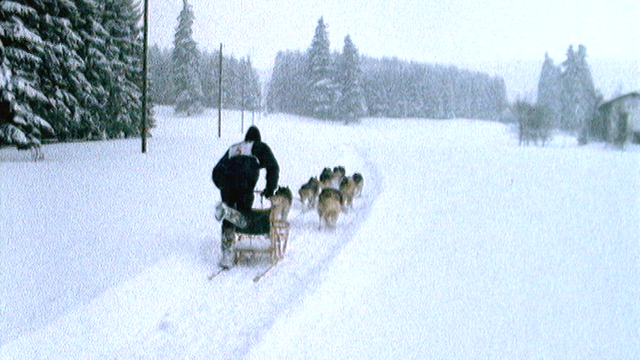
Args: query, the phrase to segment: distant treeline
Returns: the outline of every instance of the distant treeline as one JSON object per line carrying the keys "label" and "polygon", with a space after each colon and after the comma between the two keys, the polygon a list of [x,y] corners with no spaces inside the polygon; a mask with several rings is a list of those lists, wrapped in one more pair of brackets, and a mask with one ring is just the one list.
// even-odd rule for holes
{"label": "distant treeline", "polygon": [[[405,61],[394,58],[375,59],[363,56],[360,62],[361,75],[360,80],[368,110],[367,117],[418,117],[444,119],[459,117],[487,119],[497,118],[507,105],[506,88],[503,79],[482,73],[464,70],[451,66],[432,65]],[[307,70],[307,54],[299,51],[282,51],[277,56],[267,96],[267,106],[269,111],[290,113],[303,115],[308,114],[309,85]],[[337,59],[339,55],[333,53],[333,58]]]}
{"label": "distant treeline", "polygon": [[[222,97],[223,107],[230,109],[241,109],[244,98],[244,108],[248,110],[256,110],[260,109],[261,90],[259,77],[249,58],[238,59],[233,56],[223,56],[222,63],[223,72]],[[172,57],[172,49],[161,49],[155,45],[149,48],[149,95],[153,102],[159,104],[174,105],[178,94],[173,75],[174,71]],[[199,56],[196,76],[199,80],[203,92],[202,103],[205,107],[217,107],[219,93],[218,89],[219,73],[219,51],[211,53],[203,53]]]}
{"label": "distant treeline", "polygon": [[[353,121],[363,117],[416,117],[446,119],[459,117],[489,119],[497,119],[507,106],[506,87],[502,78],[449,66],[432,65],[389,58],[377,59],[361,56],[348,34],[345,38],[343,52],[331,52],[325,23],[321,17],[308,51],[281,51],[277,54],[271,78],[266,86],[267,94],[263,102],[258,74],[247,57],[239,60],[231,56],[223,56],[222,80],[223,84],[222,104],[224,108],[256,110],[264,103],[268,112],[280,112],[325,119]],[[203,54],[193,49],[190,51],[162,50],[155,46],[149,50],[150,96],[155,103],[174,105],[178,108],[195,109],[200,106],[218,107],[219,53]],[[189,19],[190,9],[186,5],[181,18]],[[196,106],[179,104],[180,99],[189,99]],[[176,79],[180,76],[191,80],[181,85]],[[189,43],[190,37],[186,36],[178,44]],[[176,58],[176,54],[189,53],[188,57]],[[195,64],[187,68],[179,66],[188,62]],[[190,22],[184,21],[183,27],[188,28]]]}

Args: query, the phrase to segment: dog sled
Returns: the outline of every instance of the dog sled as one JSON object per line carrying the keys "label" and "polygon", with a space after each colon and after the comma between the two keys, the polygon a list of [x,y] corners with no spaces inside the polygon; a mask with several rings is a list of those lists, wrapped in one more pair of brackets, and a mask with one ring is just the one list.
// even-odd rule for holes
{"label": "dog sled", "polygon": [[[242,228],[236,226],[233,245],[233,264],[234,266],[243,261],[249,262],[260,257],[266,257],[269,262],[269,267],[254,278],[254,283],[259,280],[279,262],[283,258],[287,248],[290,228],[290,224],[286,219],[286,214],[281,216],[282,204],[278,202],[275,195],[271,199],[272,203],[270,207],[266,207],[263,196],[260,196],[260,203],[259,207],[253,208],[251,213],[246,220],[246,227]],[[220,273],[219,272],[212,274],[211,279]],[[259,190],[254,193],[260,194]]]}
{"label": "dog sled", "polygon": [[261,197],[259,208],[253,208],[251,217],[246,228],[239,228],[236,230],[234,247],[235,251],[235,263],[248,256],[267,255],[271,262],[276,262],[282,259],[287,248],[290,226],[289,222],[285,220],[272,218],[271,214],[272,208],[265,208],[264,201]]}

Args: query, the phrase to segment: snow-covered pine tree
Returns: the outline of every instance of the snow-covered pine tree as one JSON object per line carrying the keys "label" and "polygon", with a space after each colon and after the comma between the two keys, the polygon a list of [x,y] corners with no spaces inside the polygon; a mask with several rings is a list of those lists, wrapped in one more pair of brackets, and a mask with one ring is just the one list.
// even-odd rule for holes
{"label": "snow-covered pine tree", "polygon": [[340,97],[337,103],[337,112],[336,117],[344,119],[346,123],[355,121],[366,115],[367,109],[364,93],[360,84],[360,79],[361,75],[359,53],[348,34],[344,40],[344,44],[343,51],[340,57],[338,67],[338,81],[340,89]]}
{"label": "snow-covered pine tree", "polygon": [[562,105],[561,101],[562,89],[562,72],[561,68],[555,65],[552,58],[546,52],[538,84],[537,101],[538,107],[542,109],[544,113],[549,119],[549,123],[555,128],[559,123],[562,115]]}
{"label": "snow-covered pine tree", "polygon": [[241,60],[242,80],[244,89],[243,94],[243,104],[242,108],[249,111],[254,111],[260,109],[261,95],[260,82],[259,77],[252,64],[251,57],[246,58]]}
{"label": "snow-covered pine tree", "polygon": [[25,1],[17,2],[5,0],[0,3],[0,41],[3,45],[1,71],[3,80],[0,86],[1,91],[0,98],[4,103],[7,111],[14,115],[12,119],[0,118],[0,143],[23,146],[33,143],[39,143],[42,133],[52,135],[54,131],[51,125],[43,119],[41,110],[49,105],[47,96],[40,90],[40,81],[37,72],[42,63],[45,43],[38,33],[40,14],[45,13],[41,3],[36,1]]}
{"label": "snow-covered pine tree", "polygon": [[313,40],[311,45],[307,52],[309,89],[307,114],[311,116],[322,119],[330,119],[334,112],[334,107],[337,96],[337,88],[332,77],[333,72],[332,67],[333,65],[331,57],[327,28],[322,17],[318,21]]}
{"label": "snow-covered pine tree", "polygon": [[[200,60],[200,72],[199,70],[201,86],[203,93],[203,106],[213,108],[218,106],[218,88],[219,66],[220,59],[219,50],[211,53],[205,51],[201,53]],[[169,76],[171,80],[171,91],[168,95],[167,99],[170,99],[169,103],[173,104],[176,94],[175,90],[173,90],[174,85],[173,78]],[[168,50],[170,51],[168,59],[169,68],[173,69],[171,65],[172,63],[171,57],[172,55],[172,50]],[[172,69],[169,73],[160,74],[161,77],[166,77],[166,74],[171,74]]]}
{"label": "snow-covered pine tree", "polygon": [[586,47],[583,45],[579,45],[576,57],[576,64],[578,68],[579,77],[578,78],[580,91],[578,97],[580,105],[578,109],[578,116],[581,120],[581,124],[579,128],[581,140],[579,141],[586,141],[591,123],[597,115],[598,96],[596,92],[590,68],[586,60]]}
{"label": "snow-covered pine tree", "polygon": [[112,122],[108,105],[110,95],[107,86],[111,81],[113,74],[111,67],[111,63],[107,58],[107,39],[111,36],[101,23],[105,5],[103,1],[97,2],[93,0],[75,0],[80,16],[72,20],[82,41],[77,52],[84,60],[84,75],[90,87],[85,91],[84,95],[78,99],[85,110],[81,121],[87,129],[84,137],[92,139],[108,139],[106,128]]}
{"label": "snow-covered pine tree", "polygon": [[109,94],[109,101],[105,106],[106,114],[108,121],[105,126],[106,132],[109,138],[127,137],[140,135],[142,116],[141,90],[142,86],[142,41],[140,23],[141,14],[138,10],[135,0],[104,0],[104,7],[102,25],[109,34],[106,43],[106,58],[109,64],[110,73],[104,79],[106,83],[105,87]]}
{"label": "snow-covered pine tree", "polygon": [[[15,121],[13,107],[9,99],[10,95],[9,92],[11,89],[11,73],[5,61],[4,48],[2,41],[0,39],[0,145],[20,143],[20,145],[27,145],[27,138],[23,130],[21,124],[17,124]],[[14,140],[14,132],[18,139]]]}
{"label": "snow-covered pine tree", "polygon": [[5,0],[0,7],[0,39],[9,46],[5,49],[6,65],[12,72],[11,80],[3,87],[3,97],[10,100],[11,107],[16,116],[12,126],[5,125],[3,133],[10,133],[14,143],[18,139],[37,140],[42,134],[46,136],[57,135],[58,140],[130,136],[139,133],[141,114],[140,90],[141,84],[141,56],[142,42],[139,25],[140,14],[133,0],[41,0],[10,1]]}
{"label": "snow-covered pine tree", "polygon": [[224,107],[235,109],[241,109],[241,94],[242,90],[240,84],[240,77],[242,73],[240,69],[240,61],[232,55],[227,57],[223,56],[223,64],[222,95],[222,102]]}
{"label": "snow-covered pine tree", "polygon": [[577,52],[573,51],[573,46],[570,46],[567,53],[567,60],[563,63],[564,69],[562,76],[563,91],[562,98],[562,120],[561,124],[563,129],[577,133],[583,132],[588,120],[594,115],[596,106],[597,99],[589,67],[586,62],[586,47],[580,45]]}
{"label": "snow-covered pine tree", "polygon": [[269,84],[267,92],[267,110],[270,112],[281,112],[293,114],[304,115],[308,114],[306,107],[308,102],[307,95],[309,93],[308,88],[307,73],[305,55],[298,51],[280,51],[276,56],[272,75]]}
{"label": "snow-covered pine tree", "polygon": [[149,48],[148,59],[148,75],[149,97],[152,102],[167,105],[173,103],[173,82],[170,75],[171,73],[171,49],[161,49],[158,45],[154,45]]}
{"label": "snow-covered pine tree", "polygon": [[[3,43],[0,38],[0,88],[4,96],[4,89],[10,86],[11,74],[8,67],[5,62],[4,47]],[[7,100],[3,98],[5,97],[0,97],[0,100]]]}
{"label": "snow-covered pine tree", "polygon": [[560,129],[565,130],[576,130],[578,121],[576,116],[577,98],[577,66],[575,66],[575,53],[572,45],[570,45],[566,54],[566,59],[562,64],[563,68],[562,79],[562,95],[561,99],[562,103],[562,115],[560,125]]}
{"label": "snow-covered pine tree", "polygon": [[79,52],[83,42],[77,31],[78,24],[87,14],[80,14],[74,1],[43,1],[44,12],[40,13],[39,34],[44,42],[41,66],[37,70],[40,80],[40,88],[49,100],[49,106],[41,110],[43,117],[49,121],[56,131],[58,138],[62,140],[84,138],[92,131],[91,123],[87,121],[90,117],[81,99],[87,100],[92,97],[92,89],[84,74],[85,63]]}
{"label": "snow-covered pine tree", "polygon": [[183,8],[178,18],[178,24],[174,39],[174,46],[172,54],[173,70],[173,76],[176,92],[175,109],[176,113],[188,115],[201,113],[204,109],[203,102],[204,97],[198,71],[198,67],[200,62],[200,55],[195,42],[192,37],[192,26],[195,18],[191,6],[184,0],[183,3]]}

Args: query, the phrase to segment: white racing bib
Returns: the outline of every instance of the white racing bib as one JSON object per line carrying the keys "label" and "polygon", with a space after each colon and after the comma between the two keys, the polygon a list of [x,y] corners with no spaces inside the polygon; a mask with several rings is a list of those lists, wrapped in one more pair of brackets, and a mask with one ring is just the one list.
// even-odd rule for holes
{"label": "white racing bib", "polygon": [[250,141],[248,142],[243,142],[232,145],[229,149],[229,157],[231,158],[235,156],[253,156],[252,151],[252,149],[254,142]]}

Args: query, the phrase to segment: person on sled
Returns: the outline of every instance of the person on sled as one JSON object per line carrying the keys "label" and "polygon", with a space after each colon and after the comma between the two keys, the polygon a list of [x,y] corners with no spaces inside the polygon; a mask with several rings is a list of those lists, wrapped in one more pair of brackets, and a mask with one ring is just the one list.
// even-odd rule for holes
{"label": "person on sled", "polygon": [[236,229],[246,227],[251,214],[251,210],[254,199],[254,190],[260,176],[260,169],[266,169],[266,186],[261,195],[267,198],[272,196],[278,185],[279,173],[279,165],[269,146],[261,140],[260,130],[255,126],[251,126],[247,132],[244,141],[231,146],[214,167],[212,174],[212,179],[216,187],[220,190],[222,202],[217,204],[215,214],[218,221],[223,220],[222,225],[221,244],[222,256],[219,266],[224,269],[230,268],[233,264],[233,246]]}

